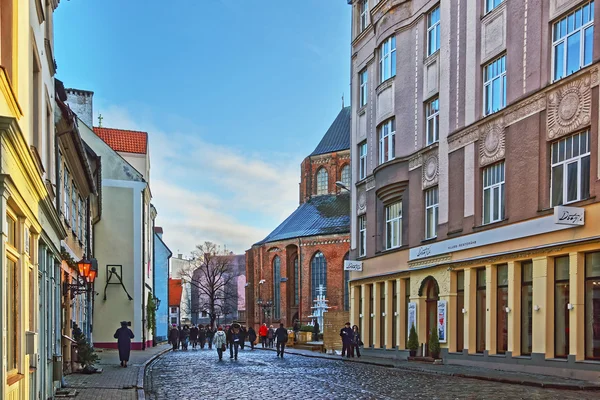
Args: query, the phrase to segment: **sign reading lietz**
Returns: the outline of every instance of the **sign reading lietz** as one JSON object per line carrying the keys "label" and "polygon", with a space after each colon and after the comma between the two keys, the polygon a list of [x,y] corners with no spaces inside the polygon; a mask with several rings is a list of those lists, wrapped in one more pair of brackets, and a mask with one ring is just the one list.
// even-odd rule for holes
{"label": "sign reading lietz", "polygon": [[584,225],[584,208],[558,206],[554,208],[554,215],[509,225],[461,237],[446,240],[410,249],[409,256],[410,261],[439,255],[487,245],[561,230],[573,228],[579,226]]}
{"label": "sign reading lietz", "polygon": [[363,270],[363,266],[362,261],[355,261],[345,260],[344,263],[344,270],[351,271],[361,271]]}

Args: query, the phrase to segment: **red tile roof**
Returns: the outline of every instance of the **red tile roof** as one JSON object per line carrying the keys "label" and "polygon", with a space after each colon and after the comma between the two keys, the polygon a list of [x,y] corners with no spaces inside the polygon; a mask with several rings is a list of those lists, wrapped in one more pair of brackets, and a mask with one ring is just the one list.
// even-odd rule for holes
{"label": "red tile roof", "polygon": [[155,227],[154,230],[155,233],[159,233],[162,234],[163,232],[163,228],[161,227]]}
{"label": "red tile roof", "polygon": [[173,279],[169,278],[169,306],[175,306],[179,307],[181,302],[182,293],[182,289],[181,279]]}
{"label": "red tile roof", "polygon": [[123,152],[143,154],[147,154],[147,140],[148,136],[147,132],[117,129],[101,127],[93,127],[95,134],[99,137],[113,149],[118,152]]}

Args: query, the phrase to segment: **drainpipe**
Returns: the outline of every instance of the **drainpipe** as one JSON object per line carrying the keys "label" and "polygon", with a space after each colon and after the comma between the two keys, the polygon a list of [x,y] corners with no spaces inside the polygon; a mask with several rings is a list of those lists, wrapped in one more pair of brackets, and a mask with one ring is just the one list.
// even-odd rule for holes
{"label": "drainpipe", "polygon": [[144,190],[141,191],[142,211],[142,221],[141,228],[142,232],[141,237],[142,241],[141,245],[142,277],[141,283],[142,287],[142,297],[141,301],[142,313],[142,350],[146,350],[146,328],[145,324],[146,320],[145,310],[146,306],[145,304],[146,300],[145,291],[146,288],[145,283],[146,275],[145,270],[146,266],[145,261],[145,235],[146,233],[144,228],[146,215]]}
{"label": "drainpipe", "polygon": [[299,274],[299,280],[298,284],[299,288],[299,296],[298,313],[298,317],[301,322],[302,314],[302,261],[302,256],[301,247],[302,243],[301,238],[298,238],[298,252]]}

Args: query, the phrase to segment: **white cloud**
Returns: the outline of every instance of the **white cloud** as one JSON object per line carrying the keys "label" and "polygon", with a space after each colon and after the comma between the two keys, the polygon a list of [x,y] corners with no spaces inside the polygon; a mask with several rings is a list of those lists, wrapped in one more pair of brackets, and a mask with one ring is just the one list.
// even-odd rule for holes
{"label": "white cloud", "polygon": [[161,131],[148,119],[137,119],[124,107],[108,106],[101,109],[106,127],[147,131],[149,135],[151,164],[150,182],[154,203],[158,212],[157,225],[164,227],[164,240],[174,253],[188,253],[193,250],[195,245],[208,240],[223,245],[237,253],[241,253],[257,241],[262,239],[298,206],[298,187],[301,157],[285,154],[270,154],[250,153],[234,147],[216,144],[204,139],[200,128],[194,127],[195,132],[186,127],[186,133],[178,132],[176,127],[168,132]]}

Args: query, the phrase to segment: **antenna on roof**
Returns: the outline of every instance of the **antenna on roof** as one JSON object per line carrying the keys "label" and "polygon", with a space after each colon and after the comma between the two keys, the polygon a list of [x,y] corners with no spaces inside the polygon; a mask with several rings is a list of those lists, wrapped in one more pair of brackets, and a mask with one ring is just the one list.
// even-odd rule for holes
{"label": "antenna on roof", "polygon": [[344,94],[342,94],[342,110],[344,107]]}
{"label": "antenna on roof", "polygon": [[99,113],[98,119],[99,123],[99,127],[102,127],[102,120],[105,118],[100,114]]}

